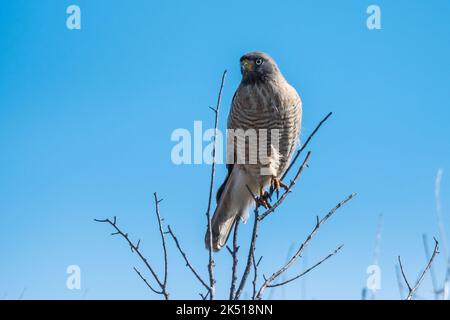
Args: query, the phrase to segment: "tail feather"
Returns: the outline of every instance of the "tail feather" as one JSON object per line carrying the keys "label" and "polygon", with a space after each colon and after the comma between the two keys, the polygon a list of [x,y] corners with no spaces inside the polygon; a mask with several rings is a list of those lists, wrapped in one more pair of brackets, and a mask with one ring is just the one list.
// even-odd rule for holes
{"label": "tail feather", "polygon": [[[237,167],[234,168],[224,184],[217,206],[211,221],[212,239],[212,248],[214,251],[218,251],[225,245],[227,241],[233,226],[237,218],[247,219],[248,209],[252,203],[253,199],[250,193],[247,189],[248,185],[255,194],[257,187],[251,184],[254,179],[249,179],[247,174],[241,169]],[[205,242],[206,248],[209,248],[210,240],[208,229],[205,236]]]}

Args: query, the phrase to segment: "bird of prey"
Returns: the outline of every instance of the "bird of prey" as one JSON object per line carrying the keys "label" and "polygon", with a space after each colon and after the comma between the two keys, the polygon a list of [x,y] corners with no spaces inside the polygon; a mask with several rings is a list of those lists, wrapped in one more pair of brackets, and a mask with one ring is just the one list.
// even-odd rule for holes
{"label": "bird of prey", "polygon": [[[211,221],[212,239],[212,250],[219,251],[226,243],[232,228],[237,219],[247,220],[249,207],[254,203],[253,195],[257,196],[261,204],[266,207],[270,206],[266,188],[270,187],[272,191],[287,187],[280,179],[287,169],[298,144],[301,125],[302,111],[302,103],[297,91],[288,83],[280,71],[275,61],[268,54],[261,52],[251,52],[241,57],[240,61],[242,77],[240,85],[234,95],[228,119],[227,140],[227,165],[228,173],[216,196],[217,206]],[[208,230],[205,237],[206,248],[210,247],[210,238]]]}

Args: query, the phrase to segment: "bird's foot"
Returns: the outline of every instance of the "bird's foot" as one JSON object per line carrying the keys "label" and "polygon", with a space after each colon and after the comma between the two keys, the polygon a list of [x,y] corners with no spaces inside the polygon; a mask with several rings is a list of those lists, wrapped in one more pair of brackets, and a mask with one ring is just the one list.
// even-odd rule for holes
{"label": "bird's foot", "polygon": [[266,209],[270,209],[272,207],[269,201],[271,200],[270,198],[270,194],[266,191],[261,191],[260,195],[256,200],[257,205],[262,206]]}
{"label": "bird's foot", "polygon": [[272,176],[270,187],[271,194],[275,190],[277,194],[277,198],[279,198],[279,194],[280,188],[283,188],[284,190],[288,190],[289,187],[284,183],[281,180],[281,179],[275,176]]}

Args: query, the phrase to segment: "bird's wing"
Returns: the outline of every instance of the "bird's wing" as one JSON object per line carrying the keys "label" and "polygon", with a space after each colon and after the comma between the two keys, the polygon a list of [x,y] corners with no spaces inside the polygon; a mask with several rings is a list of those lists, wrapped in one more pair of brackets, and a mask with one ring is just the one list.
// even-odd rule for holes
{"label": "bird's wing", "polygon": [[282,114],[282,118],[284,130],[282,131],[280,139],[280,152],[282,156],[280,160],[279,174],[280,178],[284,173],[289,165],[292,157],[299,143],[299,138],[301,126],[302,114],[302,103],[300,98],[296,91],[294,90],[292,94],[291,101],[285,108],[279,108],[285,111]]}

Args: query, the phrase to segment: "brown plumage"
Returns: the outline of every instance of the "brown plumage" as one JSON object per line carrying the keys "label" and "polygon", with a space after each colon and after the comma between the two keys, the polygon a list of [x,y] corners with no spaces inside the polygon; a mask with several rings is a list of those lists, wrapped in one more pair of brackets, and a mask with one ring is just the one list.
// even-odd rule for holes
{"label": "brown plumage", "polygon": [[[297,145],[301,124],[302,107],[300,98],[296,91],[284,78],[274,60],[267,54],[260,52],[252,52],[243,56],[240,60],[241,64],[242,80],[233,98],[230,112],[228,118],[228,129],[233,131],[227,131],[227,163],[228,173],[224,182],[217,192],[217,206],[212,221],[213,250],[218,251],[224,246],[236,219],[240,218],[246,221],[249,207],[253,204],[253,199],[247,187],[256,195],[264,197],[264,189],[272,183],[279,186],[279,180],[287,168]],[[205,237],[206,246],[209,247],[209,232]]]}

